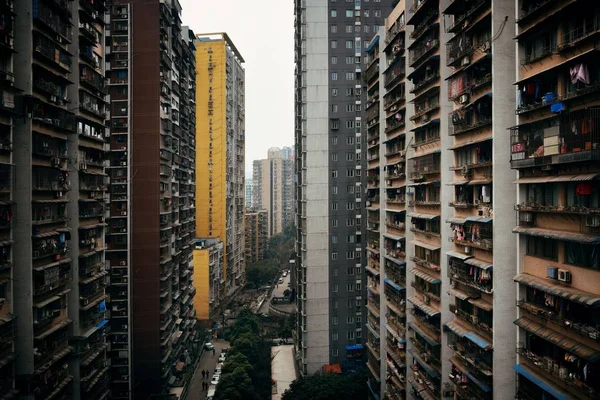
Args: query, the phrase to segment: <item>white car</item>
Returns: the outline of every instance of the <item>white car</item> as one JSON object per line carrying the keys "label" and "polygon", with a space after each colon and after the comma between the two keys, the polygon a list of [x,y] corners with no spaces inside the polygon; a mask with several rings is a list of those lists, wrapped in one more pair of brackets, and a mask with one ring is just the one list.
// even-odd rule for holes
{"label": "white car", "polygon": [[210,383],[211,385],[215,385],[215,387],[218,383],[220,379],[220,375],[214,375],[212,378],[211,382]]}
{"label": "white car", "polygon": [[205,349],[211,351],[214,349],[214,345],[210,342],[206,342],[208,343],[205,343]]}
{"label": "white car", "polygon": [[218,359],[219,364],[220,363],[224,363],[226,359],[226,355],[225,354],[221,354]]}

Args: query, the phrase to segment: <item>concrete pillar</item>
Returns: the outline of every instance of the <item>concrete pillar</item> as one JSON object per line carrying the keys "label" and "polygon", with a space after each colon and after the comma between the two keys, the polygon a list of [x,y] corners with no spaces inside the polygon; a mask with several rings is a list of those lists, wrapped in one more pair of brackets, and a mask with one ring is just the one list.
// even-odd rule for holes
{"label": "concrete pillar", "polygon": [[512,323],[516,317],[516,286],[512,280],[517,271],[516,244],[517,240],[512,233],[515,223],[514,205],[517,201],[516,172],[510,168],[510,132],[506,129],[515,125],[516,119],[514,111],[516,103],[516,94],[514,86],[509,83],[515,82],[515,45],[512,31],[515,24],[515,2],[499,0],[492,0],[492,67],[493,117],[492,124],[493,146],[493,209],[494,213],[493,232],[494,265],[493,274],[494,284],[493,307],[493,373],[494,399],[502,399],[515,398],[515,374],[512,368],[515,364],[515,327]]}

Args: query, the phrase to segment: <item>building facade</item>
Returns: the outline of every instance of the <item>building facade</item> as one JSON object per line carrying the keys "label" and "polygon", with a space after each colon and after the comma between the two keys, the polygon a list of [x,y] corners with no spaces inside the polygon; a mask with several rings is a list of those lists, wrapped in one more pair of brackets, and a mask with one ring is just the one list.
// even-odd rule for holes
{"label": "building facade", "polygon": [[599,314],[600,298],[598,251],[600,232],[598,194],[600,123],[597,39],[600,31],[600,10],[597,5],[582,1],[538,2],[519,0],[517,4],[517,63],[515,111],[519,122],[510,128],[510,166],[518,172],[517,195],[514,206],[517,212],[515,232],[518,236],[518,271],[516,275],[518,316],[514,322],[517,327],[518,337],[516,347],[517,398],[594,399],[600,395],[600,350]]}
{"label": "building facade", "polygon": [[207,320],[211,319],[215,316],[215,312],[221,304],[221,295],[220,290],[222,281],[223,265],[223,243],[217,238],[203,238],[196,239],[194,251],[194,277],[193,282],[196,289],[197,293],[194,299],[194,307],[196,311],[196,317],[200,320]]}
{"label": "building facade", "polygon": [[253,161],[253,176],[252,180],[253,184],[252,207],[256,209],[267,210],[268,216],[268,233],[270,237],[284,231],[286,227],[294,221],[293,212],[293,187],[294,183],[293,178],[293,153],[289,147],[284,149],[274,148],[269,149],[267,159]]}
{"label": "building facade", "polygon": [[364,361],[366,284],[364,268],[366,261],[365,247],[366,211],[363,207],[365,186],[366,150],[361,140],[363,129],[363,109],[366,98],[362,79],[366,64],[364,53],[369,41],[392,9],[392,0],[365,2],[333,2],[325,0],[295,1],[295,83],[296,95],[295,148],[296,194],[297,258],[298,329],[296,333],[299,356],[299,369],[302,374],[310,374],[320,370],[326,364],[341,364],[342,368],[352,369]]}
{"label": "building facade", "polygon": [[246,189],[245,205],[246,209],[248,209],[252,208],[253,194],[253,180],[250,178],[245,177],[245,191]]}
{"label": "building facade", "polygon": [[244,243],[245,173],[244,155],[245,149],[245,74],[243,66],[244,60],[226,33],[197,35],[196,62],[197,67],[196,84],[196,114],[198,118],[196,133],[196,208],[197,212],[196,225],[196,237],[218,237],[224,244],[223,283],[220,292],[223,296],[229,296],[245,284],[245,247]]}
{"label": "building facade", "polygon": [[170,384],[179,380],[175,365],[179,362],[189,362],[188,356],[195,334],[196,319],[193,305],[195,290],[191,280],[193,273],[192,255],[195,219],[194,199],[195,165],[195,81],[194,33],[181,25],[181,7],[177,1],[135,1],[124,0],[113,2],[109,10],[106,65],[109,91],[109,188],[106,263],[111,275],[109,297],[110,317],[111,397],[141,399],[167,392]]}
{"label": "building facade", "polygon": [[[515,175],[503,160],[508,158],[509,137],[505,132],[514,122],[511,87],[505,83],[514,81],[514,43],[503,27],[513,21],[514,4],[490,1],[470,2],[424,0],[408,4],[401,1],[387,19],[385,31],[373,39],[368,50],[369,68],[365,76],[367,87],[367,210],[368,296],[367,311],[369,384],[373,398],[437,398],[484,399],[513,397],[515,388],[514,355],[504,350],[515,346],[515,336],[506,322],[515,318],[515,286],[507,283],[515,272],[517,252],[510,222],[514,217]],[[492,25],[500,32],[492,36]],[[505,284],[494,285],[496,279]]]}
{"label": "building facade", "polygon": [[105,166],[107,157],[105,135],[106,91],[104,63],[105,1],[54,2],[5,1],[1,7],[2,19],[2,120],[1,173],[2,191],[2,301],[0,328],[2,332],[2,391],[7,398],[19,397],[33,399],[105,399],[109,392],[107,352],[107,272],[105,264],[105,198],[108,184]]}
{"label": "building facade", "polygon": [[269,239],[268,228],[268,212],[265,210],[259,210],[253,211],[251,210],[246,212],[245,217],[245,248],[246,264],[257,264],[265,259]]}

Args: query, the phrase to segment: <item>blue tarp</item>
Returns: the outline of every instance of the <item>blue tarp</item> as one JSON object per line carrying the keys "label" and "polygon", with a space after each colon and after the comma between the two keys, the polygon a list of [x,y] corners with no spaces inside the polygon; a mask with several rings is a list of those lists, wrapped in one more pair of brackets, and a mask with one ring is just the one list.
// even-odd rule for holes
{"label": "blue tarp", "polygon": [[104,327],[109,321],[105,319],[106,320],[101,321],[96,327],[98,329],[100,329]]}
{"label": "blue tarp", "polygon": [[472,332],[466,332],[464,336],[466,338],[481,348],[485,350],[489,350],[492,346],[490,343],[478,335],[477,335]]}
{"label": "blue tarp", "polygon": [[491,388],[487,385],[482,382],[478,379],[472,374],[468,371],[464,371],[465,375],[474,383],[478,386],[485,392],[487,393],[491,391]]}
{"label": "blue tarp", "polygon": [[357,344],[355,345],[350,345],[346,346],[346,349],[347,351],[360,350],[364,349],[364,346],[361,344]]}
{"label": "blue tarp", "polygon": [[379,41],[380,36],[378,35],[377,35],[365,50],[365,52],[369,52]]}
{"label": "blue tarp", "polygon": [[513,367],[516,372],[524,377],[530,381],[544,391],[553,396],[558,400],[569,400],[570,396],[554,387],[554,385],[548,383],[542,379],[536,374],[533,373],[519,364]]}
{"label": "blue tarp", "polygon": [[416,332],[428,343],[432,346],[439,346],[440,344],[437,340],[426,333],[417,326],[411,323],[408,323],[408,327]]}
{"label": "blue tarp", "polygon": [[399,285],[392,281],[388,278],[386,277],[384,280],[384,281],[396,290],[399,291],[405,290],[405,288],[400,285]]}
{"label": "blue tarp", "polygon": [[411,350],[408,351],[417,362],[426,372],[428,375],[434,378],[439,378],[440,374],[435,370],[428,365],[421,357]]}

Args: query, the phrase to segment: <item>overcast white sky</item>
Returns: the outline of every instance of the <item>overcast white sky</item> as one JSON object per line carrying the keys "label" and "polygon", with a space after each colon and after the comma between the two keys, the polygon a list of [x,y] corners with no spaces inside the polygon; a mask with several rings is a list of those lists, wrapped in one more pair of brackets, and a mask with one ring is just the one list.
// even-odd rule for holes
{"label": "overcast white sky", "polygon": [[271,147],[293,146],[294,112],[294,53],[293,0],[180,0],[183,9],[182,14],[183,24],[191,27],[195,33],[227,32],[237,48],[245,59],[246,81],[246,176],[252,176],[252,160],[266,158],[267,149]]}

